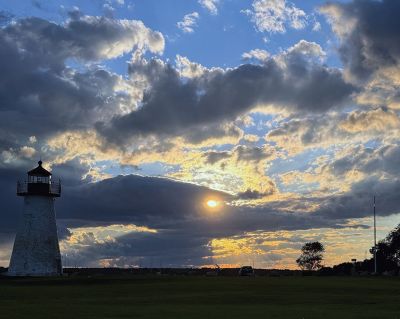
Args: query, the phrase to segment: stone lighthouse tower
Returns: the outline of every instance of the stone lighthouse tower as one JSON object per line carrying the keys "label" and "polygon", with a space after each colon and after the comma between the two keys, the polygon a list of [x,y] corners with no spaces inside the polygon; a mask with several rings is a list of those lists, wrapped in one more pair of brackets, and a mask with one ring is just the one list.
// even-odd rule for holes
{"label": "stone lighthouse tower", "polygon": [[28,172],[28,180],[26,181],[17,183],[17,196],[24,196],[23,216],[15,240],[9,268],[8,275],[13,276],[56,276],[62,274],[61,257],[59,247],[55,215],[54,202],[56,197],[60,197],[61,191],[61,186],[60,182],[54,182],[51,178],[51,173],[42,167],[42,163],[40,160],[37,167]]}

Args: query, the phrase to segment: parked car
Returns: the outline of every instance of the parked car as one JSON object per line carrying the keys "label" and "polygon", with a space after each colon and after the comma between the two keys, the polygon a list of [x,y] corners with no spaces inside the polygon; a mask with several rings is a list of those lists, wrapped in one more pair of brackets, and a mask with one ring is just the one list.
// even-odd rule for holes
{"label": "parked car", "polygon": [[250,266],[242,266],[239,271],[239,276],[254,276],[254,269]]}

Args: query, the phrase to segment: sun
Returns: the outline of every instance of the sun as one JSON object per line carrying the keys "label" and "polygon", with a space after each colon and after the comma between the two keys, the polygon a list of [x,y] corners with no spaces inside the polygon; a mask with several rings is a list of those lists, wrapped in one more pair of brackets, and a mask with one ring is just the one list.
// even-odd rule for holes
{"label": "sun", "polygon": [[214,208],[218,206],[218,202],[215,200],[208,200],[207,202],[207,206],[211,208]]}

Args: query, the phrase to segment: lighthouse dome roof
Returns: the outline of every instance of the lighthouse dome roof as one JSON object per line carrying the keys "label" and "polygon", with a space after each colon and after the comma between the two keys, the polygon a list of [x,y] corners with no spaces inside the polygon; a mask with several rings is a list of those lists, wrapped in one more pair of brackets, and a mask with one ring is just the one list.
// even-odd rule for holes
{"label": "lighthouse dome roof", "polygon": [[29,171],[28,174],[30,176],[51,176],[52,174],[48,171],[42,167],[42,161],[39,161],[38,163],[38,167],[35,168]]}

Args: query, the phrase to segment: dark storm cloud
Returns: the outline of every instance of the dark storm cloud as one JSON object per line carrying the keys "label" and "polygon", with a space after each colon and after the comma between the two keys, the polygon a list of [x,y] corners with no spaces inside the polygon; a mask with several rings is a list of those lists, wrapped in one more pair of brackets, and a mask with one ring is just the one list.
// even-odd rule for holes
{"label": "dark storm cloud", "polygon": [[[297,206],[292,202],[274,202],[258,206],[226,206],[219,212],[210,214],[203,205],[204,201],[210,197],[224,199],[229,201],[238,197],[194,185],[161,178],[144,177],[131,175],[118,177],[64,191],[63,199],[59,201],[57,208],[60,221],[73,227],[92,226],[103,226],[113,224],[133,224],[159,230],[158,233],[139,234],[134,232],[122,238],[117,238],[115,243],[96,243],[86,250],[90,252],[96,251],[99,256],[147,256],[154,255],[183,264],[189,264],[188,258],[194,259],[192,252],[196,251],[206,255],[197,255],[197,260],[207,255],[208,250],[206,246],[213,238],[222,238],[257,230],[273,231],[278,230],[295,230],[325,227],[340,227],[344,221],[335,217],[333,221],[327,216],[314,215],[309,213],[302,213],[302,209],[308,209],[307,205],[300,199]],[[293,207],[294,211],[287,213],[287,207]],[[245,195],[253,197],[257,194],[249,192]],[[185,246],[182,251],[178,251],[181,246]],[[113,255],[109,252],[114,249]],[[176,254],[180,255],[178,260]]]}
{"label": "dark storm cloud", "polygon": [[400,11],[400,2],[396,0],[384,0],[380,1],[372,0],[355,0],[348,3],[344,3],[330,2],[322,7],[322,12],[331,17],[334,28],[341,38],[340,55],[346,67],[354,76],[360,80],[364,80],[377,70],[387,67],[398,67],[400,60],[400,21],[398,14]]}
{"label": "dark storm cloud", "polygon": [[182,223],[176,223],[175,228],[161,229],[156,233],[132,233],[119,237],[115,241],[105,242],[94,242],[88,247],[81,250],[79,254],[83,263],[89,263],[95,260],[110,258],[114,260],[115,264],[120,266],[135,265],[150,266],[152,262],[156,268],[160,262],[164,266],[199,265],[212,263],[212,250],[210,246],[210,240],[217,238],[224,238],[232,236],[239,236],[247,231],[256,231],[261,229],[265,231],[290,230],[297,230],[324,227],[342,228],[341,221],[333,224],[327,219],[320,216],[316,217],[298,214],[290,214],[282,212],[273,212],[270,206],[252,207],[232,208],[225,217],[211,219],[203,218],[195,221],[189,220]]}
{"label": "dark storm cloud", "polygon": [[16,187],[18,179],[24,180],[24,170],[20,171],[18,168],[8,167],[6,168],[0,168],[0,187],[2,191],[0,193],[0,199],[3,204],[0,210],[0,217],[1,221],[0,226],[0,233],[6,233],[13,237],[15,233],[18,221],[21,217],[22,199],[16,196]]}
{"label": "dark storm cloud", "polygon": [[[130,105],[134,99],[125,92],[117,91],[116,87],[121,79],[115,74],[96,65],[80,65],[78,69],[68,65],[72,62],[89,62],[116,57],[138,48],[155,52],[162,52],[164,41],[162,35],[147,28],[140,21],[107,19],[103,17],[93,17],[74,14],[72,19],[60,25],[38,18],[25,18],[7,22],[0,29],[0,155],[4,151],[15,155],[14,164],[21,161],[21,147],[26,146],[35,148],[37,152],[45,152],[48,157],[55,156],[42,147],[48,138],[68,130],[84,130],[93,128],[95,122],[108,118],[121,110],[121,105]],[[35,136],[38,143],[29,144],[29,136]],[[2,13],[3,21],[6,15]]]}
{"label": "dark storm cloud", "polygon": [[[218,213],[209,214],[203,205],[206,199],[212,197],[230,201],[238,197],[196,185],[160,178],[129,175],[107,179],[99,182],[86,184],[72,183],[64,187],[62,197],[56,201],[57,216],[63,238],[68,239],[72,234],[65,228],[104,226],[115,224],[132,224],[157,229],[157,233],[133,233],[116,239],[112,242],[96,242],[81,251],[81,262],[86,264],[104,258],[118,259],[122,262],[127,259],[137,260],[138,256],[148,263],[151,257],[164,260],[165,264],[183,265],[207,263],[201,259],[210,255],[208,244],[213,238],[223,238],[258,230],[268,231],[285,230],[303,230],[322,227],[341,228],[348,218],[357,218],[369,215],[371,193],[375,192],[382,204],[378,213],[384,216],[395,212],[400,203],[397,195],[400,190],[399,180],[383,181],[377,179],[356,183],[349,192],[341,196],[330,196],[323,198],[302,198],[285,201],[270,202],[260,206],[226,206]],[[2,208],[2,221],[0,233],[8,233],[12,238],[21,210],[21,198],[15,197],[15,178],[18,172],[0,172],[8,178],[2,180],[2,196],[6,206]],[[322,204],[314,213],[308,212],[309,206],[312,202]],[[240,195],[254,198],[260,195],[250,192]]]}
{"label": "dark storm cloud", "polygon": [[352,149],[348,150],[347,154],[322,167],[322,170],[334,175],[339,178],[351,172],[361,172],[365,174],[365,178],[352,184],[350,190],[341,195],[333,195],[320,200],[321,204],[321,208],[317,211],[317,215],[332,219],[355,218],[370,216],[372,207],[372,199],[375,195],[379,203],[379,215],[385,216],[393,214],[400,213],[400,181],[399,177],[400,167],[400,146],[397,144],[384,145],[376,149],[367,148],[363,146],[356,146]]}
{"label": "dark storm cloud", "polygon": [[140,21],[130,20],[116,20],[103,17],[85,16],[75,16],[62,26],[37,17],[21,19],[5,27],[2,31],[2,37],[14,42],[20,50],[25,50],[27,56],[35,57],[41,66],[46,66],[56,70],[63,70],[64,62],[67,58],[76,58],[80,60],[93,61],[116,57],[131,51],[136,47],[148,49],[154,52],[163,51],[164,41],[161,33],[150,30]]}
{"label": "dark storm cloud", "polygon": [[262,65],[245,64],[235,68],[222,71],[206,72],[201,76],[183,81],[179,73],[170,65],[154,59],[148,62],[138,61],[131,63],[130,70],[133,78],[138,77],[146,77],[150,84],[150,88],[145,94],[140,108],[126,115],[116,117],[109,123],[100,123],[96,126],[102,134],[114,142],[123,143],[127,138],[137,135],[162,134],[184,134],[191,129],[201,125],[231,120],[260,104],[274,104],[296,112],[316,112],[321,113],[343,104],[355,89],[352,85],[345,83],[339,70],[327,67],[308,57],[302,52],[293,49],[275,59],[270,59]]}
{"label": "dark storm cloud", "polygon": [[4,11],[0,10],[0,27],[5,25],[9,23],[12,20],[13,16],[12,14],[6,11]]}
{"label": "dark storm cloud", "polygon": [[63,187],[75,187],[86,184],[94,181],[89,178],[91,177],[82,178],[90,169],[89,165],[81,162],[76,158],[65,162],[61,164],[57,164],[52,166],[52,171],[54,171],[56,175],[52,176],[55,180],[59,179],[62,183]]}
{"label": "dark storm cloud", "polygon": [[164,227],[159,229],[157,233],[149,233],[135,232],[119,237],[111,241],[101,242],[94,240],[87,246],[79,250],[80,262],[84,264],[96,263],[102,259],[111,259],[113,264],[120,266],[135,265],[149,266],[153,263],[162,262],[163,266],[199,265],[211,263],[213,259],[208,259],[212,254],[210,243],[211,239],[237,236],[246,232],[261,230],[266,231],[289,230],[304,230],[312,228],[342,228],[345,221],[344,219],[337,219],[333,222],[328,218],[306,214],[290,213],[279,211],[279,205],[267,205],[256,207],[242,207],[230,208],[222,217],[207,218],[207,215],[194,220],[183,216],[173,217],[174,223],[168,223],[168,213],[163,216]]}
{"label": "dark storm cloud", "polygon": [[260,192],[256,190],[247,189],[246,191],[242,192],[241,192],[236,195],[238,199],[246,200],[259,199],[275,193],[275,186],[271,181],[270,184],[271,187],[269,192]]}
{"label": "dark storm cloud", "polygon": [[195,218],[201,210],[205,199],[211,196],[215,196],[222,199],[229,199],[231,195],[195,185],[156,177],[144,177],[137,175],[127,175],[103,180],[98,182],[75,187],[65,188],[64,195],[64,200],[60,202],[59,217],[63,219],[79,219],[84,221],[114,223],[129,222],[152,227],[170,227],[184,220]]}
{"label": "dark storm cloud", "polygon": [[231,157],[231,153],[227,151],[210,151],[206,152],[202,155],[205,157],[206,163],[214,165],[212,164],[214,164],[220,161]]}
{"label": "dark storm cloud", "polygon": [[273,153],[270,153],[265,149],[261,147],[251,147],[243,145],[238,145],[234,150],[235,153],[237,153],[237,160],[239,161],[254,162],[260,162],[260,161],[269,157],[273,155]]}
{"label": "dark storm cloud", "polygon": [[[227,200],[234,199],[229,195],[220,193],[198,186],[164,179],[134,176],[119,177],[101,182],[84,186],[93,189],[85,193],[84,188],[77,190],[76,194],[71,193],[69,201],[77,203],[80,211],[85,213],[68,215],[69,208],[63,207],[65,214],[62,218],[74,218],[87,215],[89,211],[97,211],[95,215],[91,215],[86,219],[100,221],[109,220],[108,211],[114,211],[112,222],[129,221],[151,227],[175,230],[190,227],[196,233],[205,230],[211,236],[226,236],[237,232],[250,231],[256,229],[301,229],[310,227],[334,225],[338,218],[362,217],[368,214],[369,200],[372,194],[376,194],[385,204],[380,211],[380,215],[388,215],[398,212],[399,200],[396,195],[399,190],[399,182],[396,176],[397,158],[397,149],[393,146],[386,146],[376,151],[375,156],[369,158],[364,162],[360,162],[359,169],[363,169],[371,174],[384,172],[394,174],[392,178],[383,179],[378,175],[356,183],[352,186],[351,190],[343,195],[323,198],[292,200],[286,203],[282,202],[273,202],[256,207],[249,206],[237,207],[226,206],[227,212],[211,222],[201,214],[202,208],[198,206],[199,202],[211,195],[218,196],[225,196]],[[314,200],[323,204],[321,209],[317,209],[313,214],[301,214],[302,210],[308,210],[307,200]],[[97,202],[84,204],[83,198],[105,198]],[[115,201],[109,201],[108,197],[115,198]],[[291,206],[293,213],[284,213],[290,211]],[[337,215],[340,210],[343,215]],[[332,210],[327,209],[332,206]]]}
{"label": "dark storm cloud", "polygon": [[325,147],[327,144],[348,141],[355,135],[344,131],[340,127],[340,123],[346,118],[344,114],[333,113],[329,114],[306,116],[302,117],[301,119],[297,118],[286,120],[277,127],[269,131],[265,136],[265,140],[269,142],[276,142],[279,146],[289,150],[298,148],[301,150],[312,147]]}
{"label": "dark storm cloud", "polygon": [[86,265],[97,262],[102,259],[111,259],[114,264],[120,266],[143,263],[148,266],[151,262],[162,261],[164,266],[197,265],[207,263],[204,258],[211,255],[209,243],[212,239],[232,236],[248,231],[260,230],[307,229],[314,227],[341,227],[338,222],[332,223],[327,219],[299,213],[288,213],[281,211],[278,204],[255,207],[241,207],[227,206],[220,212],[210,214],[203,205],[204,201],[210,197],[228,201],[236,197],[199,186],[165,179],[130,175],[132,176],[121,176],[95,183],[78,187],[64,189],[63,196],[57,203],[59,224],[70,227],[103,226],[114,224],[133,224],[156,229],[157,233],[132,232],[112,241],[100,242],[91,234],[85,235],[80,239],[85,246],[79,248],[79,262]]}
{"label": "dark storm cloud", "polygon": [[[230,70],[208,72],[197,78],[184,80],[173,66],[154,59],[146,63],[132,62],[130,68],[132,80],[146,78],[149,85],[139,109],[126,115],[121,115],[121,104],[132,108],[138,98],[116,90],[121,79],[116,75],[97,66],[76,69],[65,64],[68,59],[87,62],[113,58],[138,48],[158,53],[165,47],[162,35],[145,27],[141,21],[108,19],[104,17],[92,17],[83,15],[79,12],[70,12],[70,20],[60,25],[38,18],[19,19],[5,25],[0,31],[0,98],[2,102],[0,109],[0,134],[20,147],[29,136],[35,135],[40,143],[57,133],[67,130],[80,130],[91,129],[97,123],[96,127],[109,141],[118,142],[121,146],[129,145],[129,138],[139,135],[182,135],[189,143],[198,143],[211,138],[232,137],[239,138],[242,133],[238,126],[225,124],[259,104],[272,103],[300,112],[323,112],[345,102],[354,89],[351,85],[345,83],[339,70],[327,67],[306,56],[307,46],[317,45],[302,41],[302,51],[292,49],[278,59],[270,59],[263,65],[246,64]],[[47,125],[30,125],[39,121]]]}
{"label": "dark storm cloud", "polygon": [[[88,71],[82,74],[75,74],[62,78],[49,71],[38,72],[32,69],[30,74],[18,74],[22,77],[10,77],[1,79],[0,98],[4,102],[0,108],[1,116],[0,120],[2,135],[11,138],[21,136],[29,137],[34,134],[39,139],[67,129],[78,129],[90,127],[90,123],[97,118],[102,117],[113,104],[108,102],[106,98],[108,93],[111,100],[115,98],[110,91],[116,80],[115,76],[103,70]],[[8,64],[3,59],[0,64]],[[105,95],[97,94],[101,92]]]}
{"label": "dark storm cloud", "polygon": [[91,127],[94,122],[110,116],[117,110],[123,96],[114,89],[118,80],[117,76],[98,67],[93,67],[80,72],[65,65],[67,59],[73,58],[84,61],[91,61],[115,57],[139,47],[157,52],[163,49],[163,40],[162,35],[147,28],[140,21],[126,20],[116,20],[99,17],[84,16],[69,21],[62,26],[39,18],[28,18],[17,20],[0,29],[0,98],[2,102],[0,108],[0,120],[2,135],[10,139],[18,139],[18,136],[35,135],[39,137],[69,129],[79,129]]}
{"label": "dark storm cloud", "polygon": [[184,230],[178,232],[174,231],[161,231],[157,233],[132,233],[117,238],[116,241],[101,243],[92,240],[89,244],[87,248],[82,249],[79,253],[80,262],[84,264],[97,263],[99,259],[112,259],[111,265],[115,266],[124,267],[131,265],[140,265],[143,267],[178,267],[196,265],[200,265],[208,262],[203,258],[211,255],[210,247],[207,245],[210,238],[198,236]]}
{"label": "dark storm cloud", "polygon": [[[25,181],[27,177],[26,173],[34,167],[36,163],[32,162],[32,160],[17,161],[19,162],[4,164],[0,162],[0,187],[2,191],[0,193],[0,200],[3,204],[0,210],[0,217],[1,221],[0,226],[0,233],[7,234],[12,237],[15,235],[18,223],[22,217],[23,197],[18,197],[16,194],[17,181]],[[82,174],[88,170],[86,166],[78,163],[74,160],[60,165],[54,166],[56,174],[53,178],[61,178],[62,180],[63,187],[74,186],[74,187],[88,181],[82,181],[81,178]],[[62,227],[64,233],[66,233],[65,227]]]}
{"label": "dark storm cloud", "polygon": [[262,147],[254,146],[241,145],[237,145],[230,151],[208,151],[203,153],[203,157],[205,158],[206,163],[210,164],[214,164],[219,162],[225,159],[231,158],[235,158],[239,162],[250,162],[254,164],[266,159],[273,157],[275,154],[275,150]]}
{"label": "dark storm cloud", "polygon": [[350,191],[342,195],[336,196],[331,196],[321,201],[321,206],[315,214],[324,218],[328,218],[332,220],[336,219],[357,218],[367,217],[372,215],[373,196],[376,196],[378,209],[377,213],[381,216],[387,216],[400,213],[400,199],[398,195],[400,191],[400,181],[398,178],[388,179],[381,179],[377,176],[373,176],[353,184]]}
{"label": "dark storm cloud", "polygon": [[336,176],[342,176],[350,171],[360,171],[367,174],[378,174],[379,176],[386,174],[392,178],[396,178],[399,176],[400,168],[400,146],[397,144],[387,144],[375,149],[362,146],[356,146],[350,150],[348,150],[348,154],[323,167],[324,170],[327,170]]}
{"label": "dark storm cloud", "polygon": [[186,141],[193,144],[198,144],[208,139],[214,138],[216,139],[226,137],[231,137],[237,139],[242,135],[242,131],[238,127],[234,125],[221,125],[221,123],[215,123],[207,124],[209,123],[202,125],[198,125],[190,128],[190,130],[185,131],[183,135]]}
{"label": "dark storm cloud", "polygon": [[315,219],[309,214],[301,214],[302,206],[297,206],[294,213],[285,213],[288,204],[294,208],[294,203],[274,202],[256,207],[252,206],[245,206],[239,207],[227,205],[222,208],[221,214],[214,216],[207,215],[207,208],[203,205],[208,198],[217,198],[222,201],[230,201],[238,198],[232,195],[189,183],[185,183],[163,178],[129,175],[127,176],[120,176],[84,185],[64,188],[62,197],[57,204],[58,218],[63,221],[73,223],[74,227],[130,223],[155,229],[175,231],[190,231],[192,235],[201,234],[207,237],[232,235],[239,232],[261,229],[305,229],[318,225],[328,225],[330,220]]}

